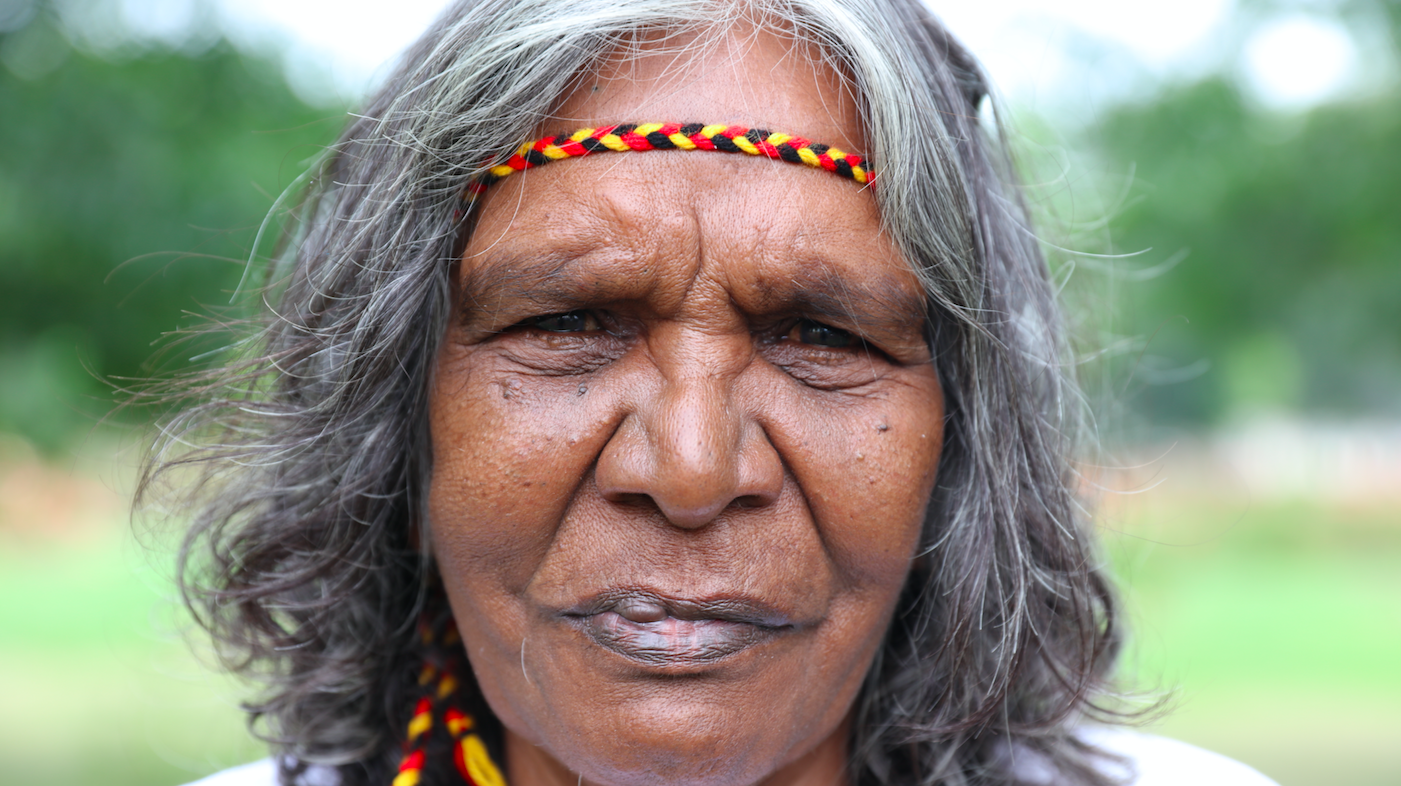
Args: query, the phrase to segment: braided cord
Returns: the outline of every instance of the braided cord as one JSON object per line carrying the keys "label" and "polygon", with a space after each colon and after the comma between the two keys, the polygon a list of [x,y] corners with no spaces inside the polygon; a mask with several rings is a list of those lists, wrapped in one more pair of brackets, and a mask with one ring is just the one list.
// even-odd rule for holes
{"label": "braided cord", "polygon": [[[459,708],[455,700],[460,684],[451,661],[436,661],[430,658],[425,660],[418,677],[418,683],[425,693],[418,701],[408,724],[404,754],[391,786],[418,786],[422,780],[425,767],[429,764],[427,745],[430,733],[440,722],[450,738],[453,763],[466,786],[506,786],[505,778],[491,757],[485,743],[479,734],[476,719]],[[450,618],[440,635],[426,622],[420,624],[420,638],[425,651],[433,651],[437,647],[448,650],[460,647],[460,638]]]}
{"label": "braided cord", "polygon": [[566,158],[586,156],[600,151],[707,150],[760,156],[823,169],[866,186],[874,186],[874,173],[865,159],[825,144],[815,143],[803,137],[738,126],[670,123],[648,123],[644,124],[626,124],[580,129],[571,134],[549,136],[524,144],[505,162],[491,167],[476,177],[467,187],[465,197],[470,201],[496,182],[517,172]]}

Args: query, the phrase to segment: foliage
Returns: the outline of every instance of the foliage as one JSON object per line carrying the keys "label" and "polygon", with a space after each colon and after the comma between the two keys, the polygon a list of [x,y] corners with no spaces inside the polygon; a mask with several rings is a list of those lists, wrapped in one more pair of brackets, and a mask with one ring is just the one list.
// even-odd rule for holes
{"label": "foliage", "polygon": [[[304,105],[288,89],[275,63],[240,52],[211,34],[202,53],[149,45],[98,56],[72,44],[47,5],[26,27],[0,35],[0,432],[18,432],[51,452],[83,433],[111,409],[113,383],[186,369],[192,357],[219,344],[177,344],[154,366],[149,359],[161,336],[228,311],[259,225],[279,195],[334,136],[343,117]],[[1401,321],[1393,317],[1401,294],[1401,97],[1397,91],[1322,107],[1300,116],[1277,115],[1253,105],[1223,73],[1110,108],[1072,147],[1098,155],[1100,171],[1134,175],[1127,205],[1111,217],[1112,253],[1151,250],[1120,265],[1170,268],[1142,282],[1129,275],[1112,297],[1129,315],[1116,331],[1146,343],[1146,351],[1128,353],[1138,391],[1128,402],[1155,422],[1212,423],[1252,409],[1394,415],[1401,412]],[[1401,6],[1381,2],[1392,29],[1401,30]]]}
{"label": "foliage", "polygon": [[[1159,275],[1122,288],[1129,300],[1127,332],[1142,337],[1148,346],[1135,375],[1144,386],[1135,404],[1155,421],[1210,422],[1258,409],[1326,414],[1401,414],[1401,253],[1401,91],[1321,107],[1300,116],[1279,115],[1255,106],[1222,75],[1170,89],[1147,103],[1118,106],[1091,130],[1086,146],[1102,157],[1105,171],[1135,173],[1134,199],[1112,221],[1116,252],[1148,250],[1149,264],[1168,262],[1181,251],[1182,261]],[[1189,379],[1158,385],[1176,369]]]}
{"label": "foliage", "polygon": [[41,13],[27,26],[0,39],[0,321],[0,431],[16,432],[52,451],[87,430],[111,408],[112,384],[185,367],[196,348],[179,346],[180,353],[151,366],[152,344],[163,335],[227,305],[241,278],[257,228],[273,202],[335,135],[341,119],[303,105],[288,89],[275,65],[240,53],[221,41],[199,55],[149,49],[111,60],[72,48],[50,13]]}

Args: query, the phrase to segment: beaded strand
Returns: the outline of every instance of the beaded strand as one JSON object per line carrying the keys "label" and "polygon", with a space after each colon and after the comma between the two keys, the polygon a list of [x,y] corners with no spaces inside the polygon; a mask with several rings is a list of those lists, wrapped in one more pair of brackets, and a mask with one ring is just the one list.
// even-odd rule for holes
{"label": "beaded strand", "polygon": [[446,650],[460,647],[460,637],[453,622],[449,616],[440,635],[435,635],[433,627],[425,621],[419,624],[420,643],[426,655],[416,681],[426,694],[419,699],[408,722],[404,753],[391,786],[419,786],[427,760],[427,742],[429,735],[440,720],[450,739],[453,763],[464,783],[470,786],[506,786],[504,775],[492,759],[472,714],[462,711],[456,702],[460,682],[454,673],[453,661],[445,658],[436,663],[431,655],[437,647]]}

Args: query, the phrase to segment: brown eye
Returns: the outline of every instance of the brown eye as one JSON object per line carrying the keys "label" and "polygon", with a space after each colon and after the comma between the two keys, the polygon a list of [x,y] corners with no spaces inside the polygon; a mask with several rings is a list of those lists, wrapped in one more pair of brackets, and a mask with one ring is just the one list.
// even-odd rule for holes
{"label": "brown eye", "polygon": [[861,341],[847,331],[836,328],[808,319],[802,319],[789,334],[789,338],[805,344],[833,348],[847,348],[861,345]]}
{"label": "brown eye", "polygon": [[528,320],[524,324],[529,327],[548,332],[563,333],[585,332],[599,330],[601,326],[598,320],[589,312],[581,310],[549,315]]}

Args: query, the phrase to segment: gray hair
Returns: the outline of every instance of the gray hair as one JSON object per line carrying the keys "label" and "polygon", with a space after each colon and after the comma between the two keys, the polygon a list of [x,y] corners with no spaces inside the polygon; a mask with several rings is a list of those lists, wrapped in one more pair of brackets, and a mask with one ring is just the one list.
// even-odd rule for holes
{"label": "gray hair", "polygon": [[169,421],[146,469],[143,491],[172,469],[194,466],[202,479],[190,493],[195,519],[180,556],[185,600],[237,670],[258,677],[267,690],[250,708],[286,760],[336,764],[346,786],[389,781],[412,688],[402,666],[415,652],[414,622],[430,599],[436,570],[426,552],[424,503],[431,466],[426,401],[438,343],[452,308],[449,275],[471,228],[459,214],[461,189],[485,162],[498,161],[545,124],[572,81],[621,45],[658,32],[722,30],[743,17],[812,44],[845,79],[864,116],[882,221],[922,281],[928,297],[928,336],[947,401],[946,441],[920,553],[889,631],[858,699],[851,751],[852,784],[1015,784],[1007,751],[1027,751],[1073,783],[1102,783],[1090,750],[1072,734],[1083,716],[1112,717],[1100,702],[1120,642],[1112,591],[1102,574],[1075,498],[1070,457],[1081,429],[1080,404],[1047,271],[1014,181],[1002,135],[979,121],[989,92],[977,65],[917,0],[632,0],[614,5],[566,0],[460,0],[433,25],[315,170],[263,292],[272,307],[229,362],[195,382],[203,401]]}

